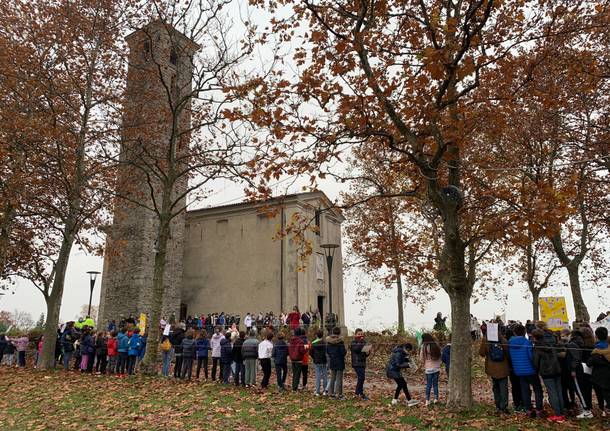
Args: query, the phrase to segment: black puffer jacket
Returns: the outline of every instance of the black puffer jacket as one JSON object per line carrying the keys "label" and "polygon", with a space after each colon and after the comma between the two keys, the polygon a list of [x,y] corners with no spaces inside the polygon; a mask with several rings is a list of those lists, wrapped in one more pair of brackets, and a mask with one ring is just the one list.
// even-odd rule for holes
{"label": "black puffer jacket", "polygon": [[234,343],[232,349],[232,360],[235,362],[241,363],[243,362],[242,353],[242,347],[244,342],[244,338],[237,338]]}
{"label": "black puffer jacket", "polygon": [[317,339],[312,342],[311,355],[314,364],[327,364],[326,346],[327,348],[326,342],[322,339]]}
{"label": "black puffer jacket", "polygon": [[610,347],[603,349],[594,349],[587,363],[588,366],[593,368],[591,376],[593,382],[606,390],[610,390]]}
{"label": "black puffer jacket", "polygon": [[182,355],[183,350],[182,346],[182,342],[185,338],[185,332],[182,328],[178,328],[174,330],[174,331],[170,336],[170,340],[172,345],[174,349],[175,355],[180,356]]}
{"label": "black puffer jacket", "polygon": [[350,346],[352,367],[366,367],[366,360],[368,353],[362,351],[365,345],[364,337],[359,339],[355,338],[352,342]]}
{"label": "black puffer jacket", "polygon": [[533,350],[533,363],[539,375],[543,378],[559,377],[561,374],[561,369],[558,356],[557,349],[543,340],[543,341],[535,343]]}
{"label": "black puffer jacket", "polygon": [[326,338],[327,348],[327,353],[329,361],[329,368],[332,370],[345,370],[345,357],[347,352],[345,346],[342,336],[332,334],[334,335],[329,336]]}
{"label": "black puffer jacket", "polygon": [[401,377],[401,370],[405,369],[410,367],[409,362],[409,357],[405,350],[402,346],[396,346],[393,350],[388,363],[386,367],[386,374],[388,378],[397,379]]}
{"label": "black puffer jacket", "polygon": [[577,377],[582,378],[584,373],[582,365],[583,362],[587,362],[590,357],[592,349],[586,348],[583,336],[577,335],[572,337],[567,345],[566,356],[566,363],[570,371],[573,371],[577,373]]}

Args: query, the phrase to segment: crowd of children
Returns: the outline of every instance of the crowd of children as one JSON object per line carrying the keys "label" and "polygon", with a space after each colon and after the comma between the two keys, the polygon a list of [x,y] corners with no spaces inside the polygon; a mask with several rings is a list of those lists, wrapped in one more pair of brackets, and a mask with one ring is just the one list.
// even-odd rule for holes
{"label": "crowd of children", "polygon": [[[598,327],[594,333],[590,327],[585,324],[573,330],[565,329],[559,332],[550,331],[544,322],[537,322],[527,329],[519,323],[500,327],[500,333],[497,341],[487,341],[486,328],[483,324],[483,336],[478,353],[485,358],[485,372],[491,378],[494,398],[497,411],[502,414],[508,414],[508,404],[509,382],[515,411],[521,411],[533,418],[543,416],[543,383],[547,392],[549,402],[554,414],[547,419],[560,423],[565,421],[566,414],[574,413],[578,419],[592,418],[592,393],[595,391],[602,416],[607,416],[610,403],[610,351],[608,347],[608,330],[604,327]],[[534,406],[531,401],[532,389],[534,393]]]}
{"label": "crowd of children", "polygon": [[[181,322],[165,328],[160,345],[163,376],[169,376],[173,363],[173,377],[190,381],[194,377],[248,388],[257,386],[258,368],[262,371],[261,388],[268,388],[275,367],[275,383],[280,391],[285,391],[289,364],[292,377],[289,387],[294,391],[306,389],[311,367],[315,377],[313,391],[316,396],[327,396],[344,399],[343,382],[347,353],[351,353],[351,366],[356,376],[355,396],[366,401],[365,386],[367,360],[374,346],[365,340],[364,331],[357,329],[350,343],[346,344],[339,327],[331,327],[327,337],[321,328],[309,340],[305,321],[295,307],[292,323],[289,317],[275,329],[273,323],[257,329],[258,317],[246,322],[246,330],[241,332],[235,319],[230,327],[216,324],[211,331]],[[485,371],[491,380],[494,401],[498,414],[509,414],[509,383],[515,412],[523,412],[533,418],[543,416],[543,384],[553,413],[549,420],[562,423],[569,412],[579,418],[592,418],[592,392],[596,394],[601,414],[606,417],[610,402],[610,349],[608,345],[608,330],[602,326],[593,331],[586,323],[573,330],[550,331],[542,321],[526,326],[514,321],[505,326],[501,321],[494,321],[498,326],[497,342],[488,340],[486,323],[480,326],[481,336],[479,351],[485,362]],[[146,350],[146,336],[141,336],[135,321],[122,320],[118,328],[97,332],[83,322],[68,322],[58,334],[56,356],[66,371],[72,368],[82,372],[119,375],[135,374]],[[451,357],[451,339],[442,347],[433,334],[423,333],[418,354],[414,356],[414,347],[410,342],[393,347],[386,368],[386,376],[396,383],[392,405],[398,405],[401,392],[405,395],[407,407],[419,404],[409,393],[405,370],[417,368],[412,357],[417,356],[425,376],[425,406],[439,402],[439,378],[443,363],[449,376]],[[17,351],[19,366],[25,366],[25,353],[29,341],[27,337],[10,338],[0,334],[0,362],[13,365],[13,357]],[[534,404],[530,401],[533,390]]]}

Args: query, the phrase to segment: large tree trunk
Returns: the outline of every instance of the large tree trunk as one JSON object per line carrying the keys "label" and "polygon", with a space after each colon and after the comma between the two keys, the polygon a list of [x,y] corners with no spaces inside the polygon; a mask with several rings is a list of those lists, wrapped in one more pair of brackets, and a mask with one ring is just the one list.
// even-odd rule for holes
{"label": "large tree trunk", "polygon": [[574,257],[570,259],[564,249],[560,231],[549,239],[561,263],[566,269],[568,273],[571,292],[575,310],[575,319],[585,322],[589,322],[590,318],[587,308],[582,297],[579,278],[579,268],[580,264],[584,258],[587,249],[586,245],[587,233],[588,231],[586,222],[583,221],[583,231],[581,234],[580,252]]}
{"label": "large tree trunk", "polygon": [[472,405],[471,373],[472,341],[470,333],[470,301],[472,290],[472,285],[468,279],[468,274],[465,267],[465,245],[460,237],[458,207],[452,203],[445,203],[443,210],[443,220],[444,242],[439,264],[438,275],[439,280],[449,296],[451,304],[451,330],[452,338],[451,361],[451,372],[449,378],[448,406],[460,409],[469,409]]}
{"label": "large tree trunk", "polygon": [[57,331],[59,323],[60,311],[64,288],[66,272],[71,250],[74,240],[74,225],[70,220],[64,232],[66,233],[63,240],[54,270],[53,282],[51,291],[49,295],[45,297],[47,308],[47,316],[44,329],[44,339],[40,362],[40,368],[47,369],[52,369],[55,364],[55,352],[57,335]]}
{"label": "large tree trunk", "polygon": [[404,300],[402,284],[400,268],[396,267],[395,272],[396,270],[397,294],[398,316],[398,332],[403,335],[405,331],[404,314]]}
{"label": "large tree trunk", "polygon": [[472,407],[472,396],[471,381],[472,341],[470,333],[470,295],[466,294],[462,291],[454,291],[449,294],[451,305],[451,348],[451,372],[449,376],[449,384],[448,405],[460,409],[466,409]]}
{"label": "large tree trunk", "polygon": [[575,319],[585,322],[590,322],[590,316],[583,299],[579,279],[579,266],[573,259],[570,264],[565,267],[568,273],[571,292],[575,311]]}
{"label": "large tree trunk", "polygon": [[530,289],[532,296],[533,318],[534,322],[540,320],[539,311],[539,298],[540,292],[536,289]]}
{"label": "large tree trunk", "polygon": [[165,288],[164,278],[166,263],[167,248],[170,235],[170,223],[171,219],[169,191],[164,190],[163,195],[163,204],[159,222],[158,233],[157,250],[154,263],[153,285],[152,306],[148,329],[147,346],[141,369],[143,374],[152,375],[156,374],[157,370],[158,354],[158,347],[160,339],[160,334],[159,323],[161,318]]}

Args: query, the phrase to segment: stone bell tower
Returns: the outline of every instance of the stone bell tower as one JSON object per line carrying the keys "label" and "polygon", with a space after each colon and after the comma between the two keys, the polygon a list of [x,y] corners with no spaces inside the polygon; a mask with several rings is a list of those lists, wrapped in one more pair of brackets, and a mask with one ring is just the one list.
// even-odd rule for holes
{"label": "stone bell tower", "polygon": [[[122,126],[122,138],[119,169],[116,186],[118,197],[115,202],[112,226],[107,231],[99,314],[99,324],[105,324],[107,320],[145,313],[150,316],[158,218],[155,212],[161,201],[161,186],[173,137],[175,154],[180,155],[189,145],[188,131],[190,127],[190,97],[192,92],[193,56],[200,47],[180,32],[160,21],[155,21],[125,37],[129,47],[129,60]],[[166,260],[163,314],[168,317],[179,314],[182,273],[182,262],[185,221],[184,212],[173,218]],[[179,199],[187,188],[186,178],[174,183],[172,201]]]}

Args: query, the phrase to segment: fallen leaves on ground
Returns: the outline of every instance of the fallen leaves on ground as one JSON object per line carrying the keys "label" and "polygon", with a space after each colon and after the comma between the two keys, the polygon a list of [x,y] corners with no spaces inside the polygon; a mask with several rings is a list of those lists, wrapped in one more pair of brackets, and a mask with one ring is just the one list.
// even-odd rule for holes
{"label": "fallen leaves on ground", "polygon": [[[518,414],[500,418],[494,415],[488,392],[492,389],[485,379],[474,384],[476,406],[469,412],[452,412],[441,404],[428,408],[421,405],[409,408],[403,405],[395,407],[389,405],[393,386],[374,373],[367,377],[367,387],[371,400],[367,402],[351,399],[340,401],[323,397],[315,397],[309,392],[279,394],[274,386],[266,391],[253,389],[247,390],[210,382],[186,382],[163,378],[138,376],[122,378],[57,371],[48,372],[2,367],[0,371],[0,408],[4,413],[0,418],[0,429],[13,431],[28,430],[204,430],[231,429],[239,431],[262,430],[287,430],[296,431],[327,430],[452,430],[456,429],[487,430],[552,430],[558,427],[544,420],[532,420]],[[598,430],[609,424],[598,419],[584,422],[569,421],[561,426],[563,430]],[[353,392],[354,376],[349,371],[346,377],[346,394]],[[411,385],[414,398],[423,399],[421,385]],[[420,376],[412,376],[415,384]],[[445,386],[441,384],[442,395]]]}

